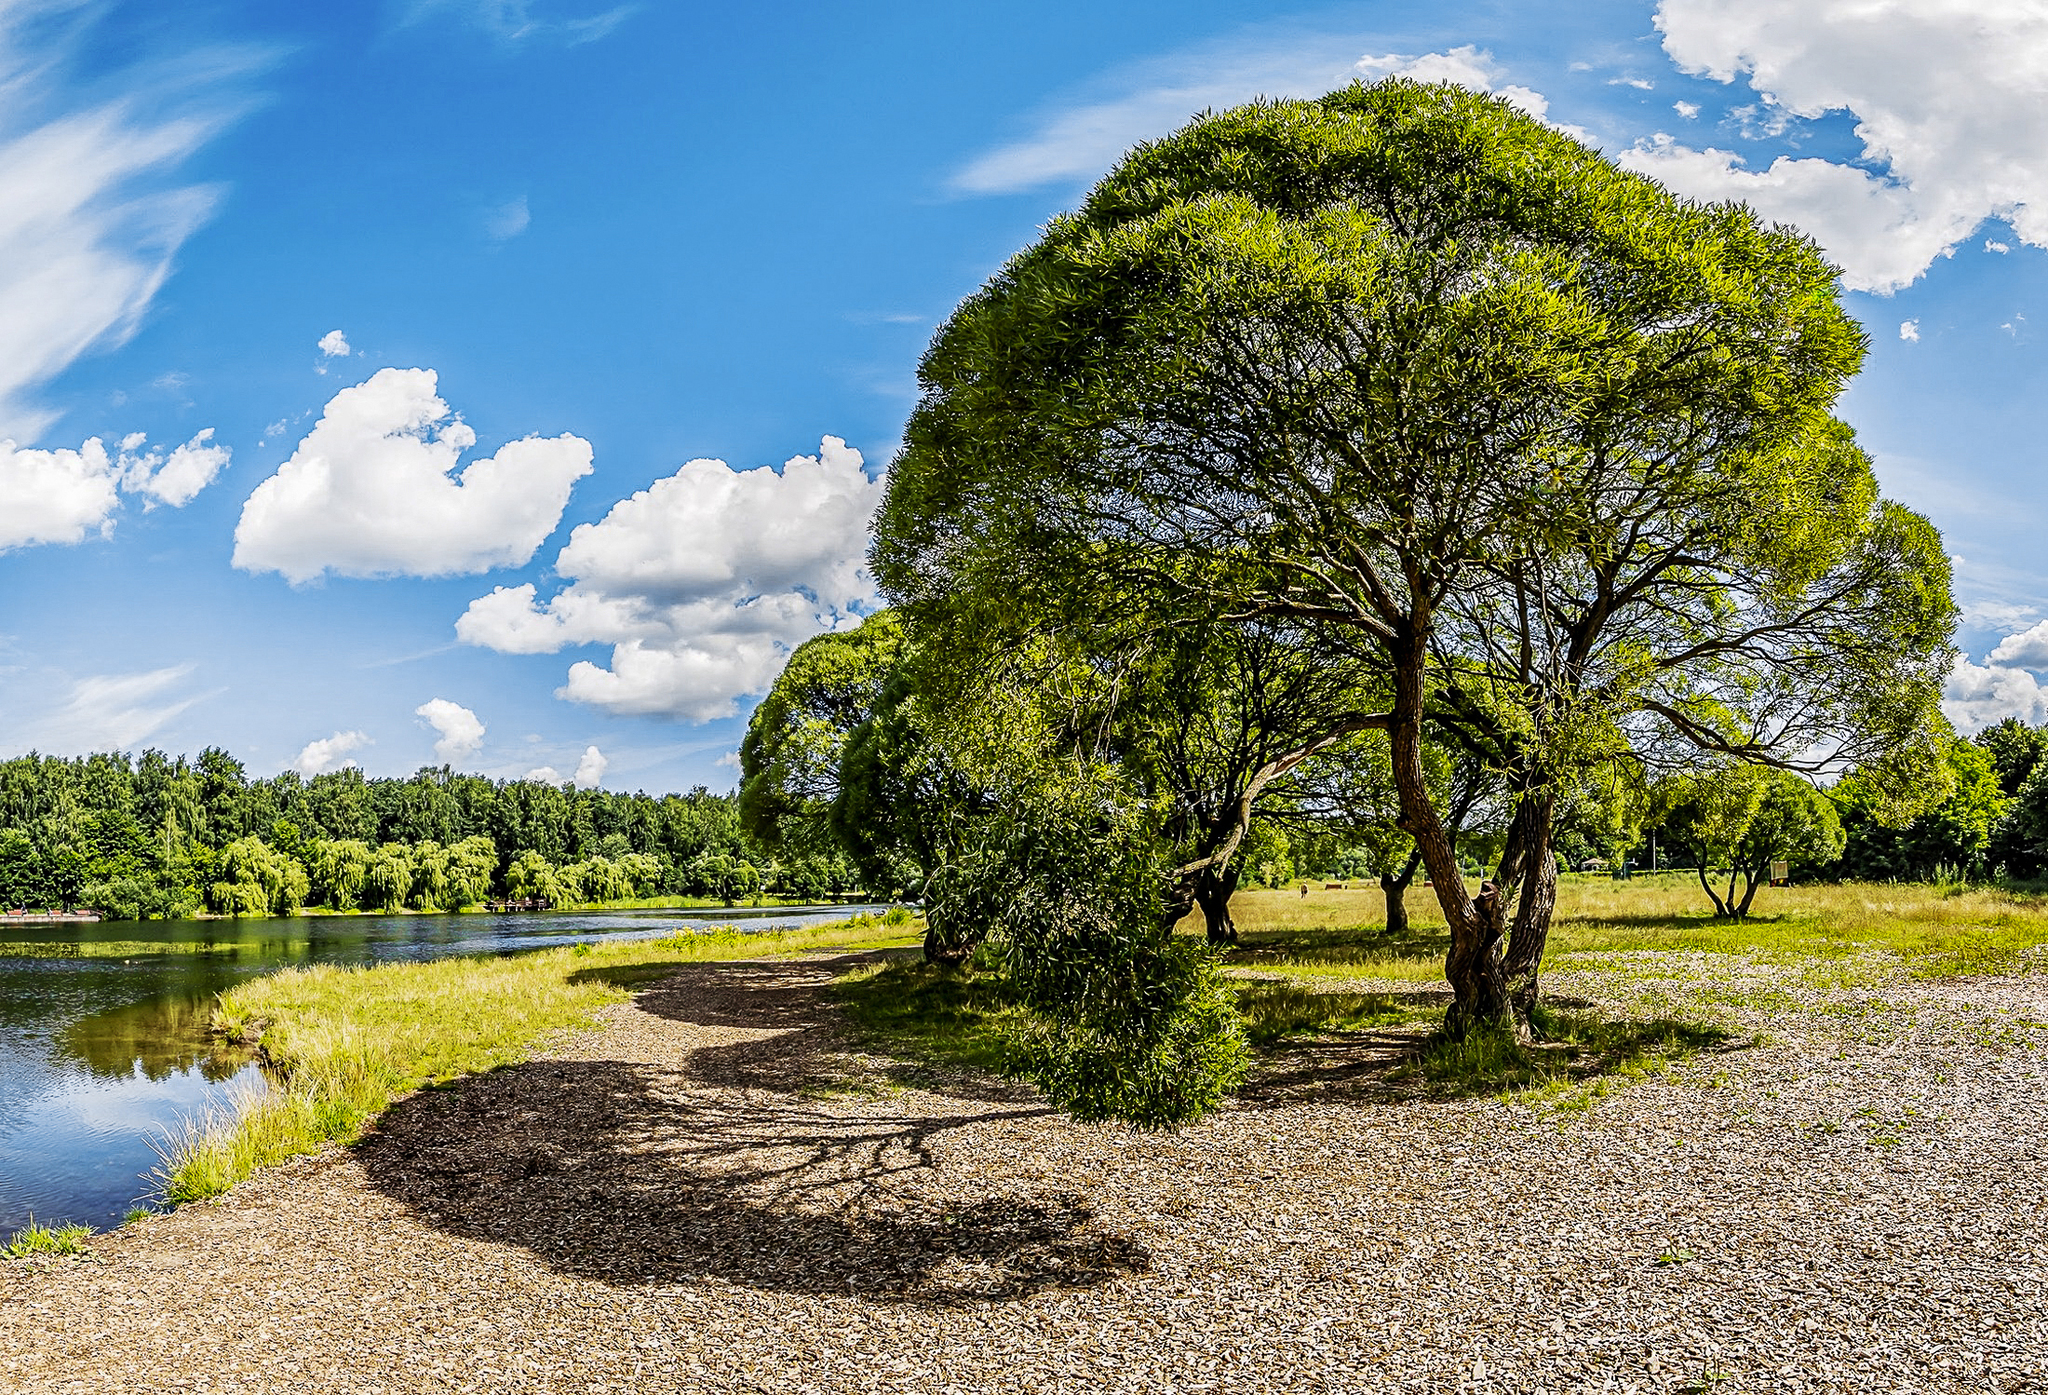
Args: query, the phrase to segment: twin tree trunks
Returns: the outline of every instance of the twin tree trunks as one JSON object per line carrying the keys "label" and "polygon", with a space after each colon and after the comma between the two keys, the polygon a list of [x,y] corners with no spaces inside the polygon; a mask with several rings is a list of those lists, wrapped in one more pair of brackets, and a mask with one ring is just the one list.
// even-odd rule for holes
{"label": "twin tree trunks", "polygon": [[[1495,879],[1483,882],[1477,895],[1468,897],[1458,865],[1453,835],[1438,813],[1426,783],[1422,755],[1424,669],[1420,644],[1394,673],[1395,701],[1388,727],[1395,788],[1399,797],[1402,826],[1414,841],[1446,919],[1450,936],[1445,973],[1454,998],[1446,1017],[1446,1033],[1456,1039],[1476,1028],[1505,1027],[1526,1038],[1540,991],[1539,971],[1556,897],[1556,865],[1551,843],[1554,798],[1542,783],[1524,790],[1509,826]],[[1510,925],[1508,902],[1520,892]]]}

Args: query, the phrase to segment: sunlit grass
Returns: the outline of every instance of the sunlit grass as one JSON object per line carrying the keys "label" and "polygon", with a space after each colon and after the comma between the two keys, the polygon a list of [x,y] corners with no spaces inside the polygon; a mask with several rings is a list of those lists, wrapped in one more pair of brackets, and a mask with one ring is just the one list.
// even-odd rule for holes
{"label": "sunlit grass", "polygon": [[666,976],[689,963],[838,948],[905,944],[914,930],[906,912],[752,935],[731,931],[548,949],[520,955],[372,966],[288,968],[223,993],[213,1019],[217,1032],[260,1047],[272,1078],[271,1089],[248,1092],[225,1114],[193,1122],[164,1142],[162,1176],[165,1199],[178,1203],[219,1195],[261,1167],[357,1137],[366,1124],[398,1098],[423,1086],[526,1059],[550,1034],[588,1025],[600,1007],[626,999],[628,984]]}
{"label": "sunlit grass", "polygon": [[1412,995],[1363,992],[1319,991],[1291,983],[1254,981],[1237,984],[1237,1007],[1253,1046],[1264,1049],[1290,1038],[1310,1034],[1355,1032],[1396,1025],[1411,1025],[1440,1019],[1442,1010],[1416,1000]]}
{"label": "sunlit grass", "polygon": [[83,941],[0,943],[0,957],[36,958],[128,959],[161,956],[186,957],[211,954],[270,953],[275,951],[275,942],[220,940],[133,941]]}
{"label": "sunlit grass", "polygon": [[[1603,876],[1574,875],[1563,877],[1547,951],[1550,963],[1570,955],[1639,951],[1692,951],[1748,955],[1775,960],[1830,959],[1880,953],[1922,976],[2009,972],[2048,960],[2030,952],[2048,944],[2048,896],[1990,888],[1856,883],[1761,889],[1746,922],[1716,920],[1692,873],[1662,873],[1619,881]],[[1231,961],[1294,974],[1423,980],[1441,977],[1447,932],[1433,890],[1416,885],[1407,894],[1411,933],[1397,941],[1385,935],[1384,899],[1379,891],[1240,891],[1231,906],[1244,942]]]}
{"label": "sunlit grass", "polygon": [[1001,974],[979,956],[964,967],[941,967],[910,958],[856,967],[836,981],[832,991],[862,1044],[903,1060],[1002,1075],[1014,1072],[1012,1034],[1026,1017]]}
{"label": "sunlit grass", "polygon": [[94,1232],[92,1227],[82,1224],[69,1224],[53,1228],[42,1225],[31,1219],[28,1225],[0,1246],[0,1258],[20,1259],[38,1255],[69,1255],[84,1252],[87,1241]]}

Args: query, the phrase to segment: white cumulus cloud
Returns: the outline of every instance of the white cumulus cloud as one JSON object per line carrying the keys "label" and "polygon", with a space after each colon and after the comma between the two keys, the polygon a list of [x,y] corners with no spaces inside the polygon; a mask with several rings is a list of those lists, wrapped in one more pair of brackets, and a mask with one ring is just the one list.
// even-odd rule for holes
{"label": "white cumulus cloud", "polygon": [[1911,342],[1918,342],[1921,338],[1917,319],[1910,319],[1902,322],[1899,328],[1899,336],[1902,341]]}
{"label": "white cumulus cloud", "polygon": [[97,437],[75,450],[18,449],[12,441],[0,442],[0,550],[36,544],[80,542],[89,532],[103,535],[111,530],[112,516],[118,505],[119,468]]}
{"label": "white cumulus cloud", "polygon": [[577,661],[559,695],[622,713],[674,716],[701,722],[732,713],[738,696],[766,691],[791,648],[821,631],[854,623],[876,597],[865,567],[868,528],[884,486],[866,476],[861,455],[838,438],[825,436],[818,455],[794,457],[781,469],[733,470],[720,460],[700,459],[615,505],[602,521],[577,527],[554,566],[571,584],[542,603],[533,584],[499,588],[473,602],[456,624],[458,639],[504,652],[543,653],[589,642],[612,645],[610,666]]}
{"label": "white cumulus cloud", "polygon": [[1969,735],[2008,717],[2016,717],[2031,725],[2039,725],[2048,718],[2048,697],[2033,674],[2024,669],[1991,662],[1980,666],[1959,655],[1954,663],[1945,686],[1941,709],[1958,730]]}
{"label": "white cumulus cloud", "polygon": [[415,709],[415,715],[428,723],[439,735],[434,747],[437,758],[445,764],[452,764],[473,754],[481,747],[487,729],[475,712],[448,699],[435,698]]}
{"label": "white cumulus cloud", "polygon": [[541,766],[528,771],[523,779],[530,782],[535,782],[550,785],[559,785],[563,782],[558,772],[552,766]]}
{"label": "white cumulus cloud", "polygon": [[293,763],[293,768],[302,775],[308,777],[328,772],[353,763],[349,758],[350,753],[369,743],[371,739],[360,730],[336,731],[329,737],[310,741],[301,751]]}
{"label": "white cumulus cloud", "polygon": [[2042,621],[2025,630],[2008,635],[1997,644],[1987,658],[1987,663],[2014,666],[2038,670],[2048,670],[2048,621]]}
{"label": "white cumulus cloud", "polygon": [[1325,37],[1307,40],[1294,38],[1249,48],[1240,43],[1188,51],[1128,69],[1106,81],[1100,96],[1046,113],[1030,135],[980,155],[951,179],[952,188],[966,194],[1010,193],[1053,183],[1087,181],[1101,175],[1133,144],[1171,133],[1205,109],[1225,109],[1261,96],[1278,99],[1316,97],[1352,82],[1397,75],[1427,82],[1448,82],[1499,95],[1541,118],[1547,110],[1547,99],[1526,87],[1500,84],[1503,72],[1489,54],[1470,45],[1420,56],[1359,54],[1354,41]]}
{"label": "white cumulus cloud", "polygon": [[1849,288],[1887,293],[1909,284],[1988,217],[2003,217],[2024,242],[2048,246],[2048,7],[2036,1],[1985,6],[1954,0],[1817,0],[1792,6],[1778,0],[1661,0],[1656,17],[1667,54],[1681,69],[1727,82],[1746,77],[1776,122],[1846,111],[1855,115],[1865,168],[1816,158],[1780,157],[1756,171],[1731,151],[1689,148],[1662,134],[1623,154],[1622,161],[1698,198],[1745,199],[1768,218],[1795,224],[1815,236],[1840,265]]}
{"label": "white cumulus cloud", "polygon": [[146,439],[141,433],[130,433],[112,453],[98,437],[87,439],[78,449],[24,449],[0,439],[0,551],[38,544],[74,544],[90,536],[110,536],[122,491],[146,495],[145,509],[160,503],[181,507],[209,483],[230,458],[229,448],[211,443],[212,427],[165,455],[157,450],[138,454]]}
{"label": "white cumulus cloud", "polygon": [[160,503],[179,508],[196,496],[227,464],[232,456],[229,447],[213,443],[214,428],[207,428],[170,452],[167,458],[156,452],[138,456],[133,454],[144,442],[140,432],[123,440],[121,488],[149,496],[145,509]]}
{"label": "white cumulus cloud", "polygon": [[336,329],[328,332],[319,339],[317,346],[324,357],[346,357],[353,351],[344,331]]}
{"label": "white cumulus cloud", "polygon": [[608,758],[603,755],[597,746],[591,745],[583,753],[572,778],[575,785],[581,789],[593,789],[599,786],[609,764]]}
{"label": "white cumulus cloud", "polygon": [[252,571],[276,570],[296,584],[330,571],[340,576],[442,576],[526,563],[559,521],[574,481],[591,472],[592,447],[574,435],[518,440],[452,474],[463,452],[475,443],[476,435],[437,394],[437,376],[432,370],[386,368],[364,383],[339,391],[291,457],[247,498],[236,532],[233,565]]}

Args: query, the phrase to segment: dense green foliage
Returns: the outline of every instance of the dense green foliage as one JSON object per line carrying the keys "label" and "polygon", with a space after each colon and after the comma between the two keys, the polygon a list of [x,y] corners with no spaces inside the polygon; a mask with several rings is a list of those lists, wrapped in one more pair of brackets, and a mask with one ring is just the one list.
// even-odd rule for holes
{"label": "dense green foliage", "polygon": [[735,900],[765,893],[809,899],[852,888],[845,862],[796,854],[778,860],[741,830],[734,799],[702,790],[658,797],[491,779],[429,767],[406,779],[368,778],[353,767],[305,779],[293,772],[255,780],[226,752],[208,748],[195,762],[150,750],[135,758],[110,752],[78,758],[31,755],[0,763],[0,907],[94,907],[120,918],[178,917],[204,910],[233,915],[287,914],[307,906],[336,910],[461,909],[497,896],[569,904],[675,895]]}
{"label": "dense green foliage", "polygon": [[[1258,824],[1315,809],[1341,828],[1357,787],[1389,789],[1450,928],[1451,1032],[1484,1022],[1531,1028],[1561,846],[1626,847],[1652,777],[1736,766],[1858,771],[1892,815],[1938,757],[1945,733],[1937,705],[1954,623],[1947,558],[1927,520],[1881,497],[1869,460],[1832,408],[1866,346],[1815,243],[1736,204],[1692,203],[1504,103],[1455,88],[1392,80],[1208,115],[1130,155],[956,311],[934,340],[876,529],[873,567],[917,657],[936,731],[1001,725],[1006,740],[963,758],[999,802],[1060,784],[1096,791],[1085,825],[1149,829],[1162,882],[1229,868]],[[1430,778],[1430,743],[1477,762],[1495,779],[1486,886],[1467,885],[1446,782]],[[1740,823],[1831,851],[1826,816],[1791,777],[1773,781]],[[1015,900],[1060,884],[1067,861],[1013,848],[975,863]],[[1124,898],[1129,926],[1084,951],[1114,965],[1135,954],[1158,985],[1179,983],[1166,955],[1147,947],[1141,898]],[[1065,1013],[1108,1021],[1075,995],[1120,979],[1060,979]],[[1086,923],[1097,903],[1071,894],[1044,903]],[[1354,838],[1386,875],[1402,850]],[[1017,954],[1067,942],[1009,930]],[[1147,1015],[1146,1000],[1122,989],[1121,1011]],[[1384,759],[1389,779],[1346,778]]]}

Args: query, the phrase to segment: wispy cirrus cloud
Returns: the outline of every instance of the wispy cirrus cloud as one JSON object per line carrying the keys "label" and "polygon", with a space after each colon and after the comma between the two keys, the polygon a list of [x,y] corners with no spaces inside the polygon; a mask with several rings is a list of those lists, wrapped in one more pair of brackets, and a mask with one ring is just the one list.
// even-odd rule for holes
{"label": "wispy cirrus cloud", "polygon": [[639,9],[638,4],[624,4],[593,13],[566,15],[549,13],[553,7],[530,0],[414,0],[401,23],[407,25],[441,15],[454,16],[507,45],[534,41],[549,41],[571,46],[603,39]]}
{"label": "wispy cirrus cloud", "polygon": [[54,754],[73,755],[97,751],[131,749],[148,740],[186,710],[212,694],[190,692],[187,682],[197,667],[188,663],[139,672],[90,675],[70,681],[64,696],[53,709],[19,727],[14,740],[1,749],[24,750],[35,749]]}
{"label": "wispy cirrus cloud", "polygon": [[178,182],[176,168],[253,105],[245,80],[273,59],[273,51],[248,46],[195,48],[157,55],[113,77],[84,81],[74,70],[76,56],[89,45],[100,7],[60,3],[0,5],[0,435],[31,445],[57,417],[35,394],[85,353],[121,344],[136,332],[184,241],[211,216],[221,192],[217,186]]}

